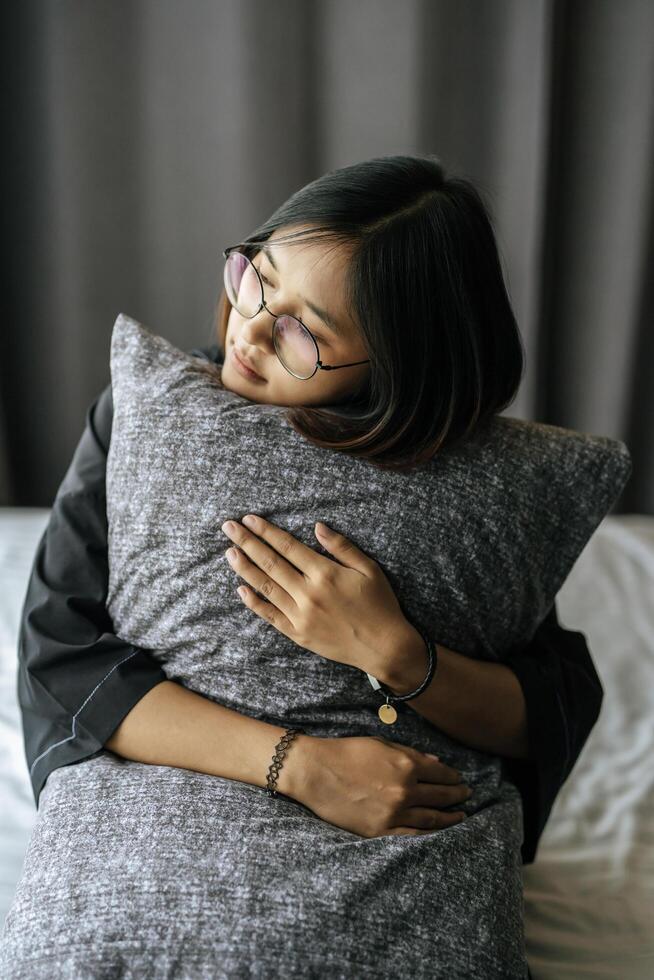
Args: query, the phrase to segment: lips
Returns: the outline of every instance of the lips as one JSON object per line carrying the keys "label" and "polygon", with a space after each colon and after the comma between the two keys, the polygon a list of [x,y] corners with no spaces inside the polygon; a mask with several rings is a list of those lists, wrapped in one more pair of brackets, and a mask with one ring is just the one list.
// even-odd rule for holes
{"label": "lips", "polygon": [[234,355],[239,362],[246,367],[255,374],[262,380],[265,380],[259,373],[253,365],[234,347]]}

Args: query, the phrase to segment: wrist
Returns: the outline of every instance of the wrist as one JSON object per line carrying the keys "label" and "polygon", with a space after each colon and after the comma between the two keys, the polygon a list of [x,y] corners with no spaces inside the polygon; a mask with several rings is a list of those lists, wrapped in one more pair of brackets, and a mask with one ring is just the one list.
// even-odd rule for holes
{"label": "wrist", "polygon": [[[317,744],[323,740],[317,737],[304,734],[297,734],[288,745],[277,779],[276,786],[277,791],[304,804],[308,796],[309,783],[314,763]],[[270,761],[272,762],[274,749]]]}
{"label": "wrist", "polygon": [[376,675],[378,680],[394,694],[405,695],[416,689],[425,679],[429,665],[429,656],[425,642],[419,631],[409,624],[409,628],[405,636],[395,645],[393,653],[386,663],[381,675]]}

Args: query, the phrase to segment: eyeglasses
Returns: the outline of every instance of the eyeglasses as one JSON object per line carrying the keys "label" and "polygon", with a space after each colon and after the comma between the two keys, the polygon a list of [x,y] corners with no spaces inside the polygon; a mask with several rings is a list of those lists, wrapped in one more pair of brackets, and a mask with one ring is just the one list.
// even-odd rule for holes
{"label": "eyeglasses", "polygon": [[248,257],[238,250],[244,243],[225,248],[222,254],[226,260],[224,270],[224,283],[227,297],[231,305],[244,318],[251,319],[264,308],[275,318],[272,327],[272,338],[277,357],[288,372],[296,378],[303,380],[311,379],[318,369],[331,370],[367,363],[367,360],[334,366],[321,363],[318,342],[309,329],[299,318],[288,314],[275,315],[270,310],[265,301],[263,284],[259,273]]}

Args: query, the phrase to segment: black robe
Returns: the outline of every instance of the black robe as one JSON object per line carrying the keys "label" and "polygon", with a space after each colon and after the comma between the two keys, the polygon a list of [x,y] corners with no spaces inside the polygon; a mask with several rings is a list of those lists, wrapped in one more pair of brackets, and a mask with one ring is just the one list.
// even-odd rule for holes
{"label": "black robe", "polygon": [[[153,686],[167,678],[162,668],[145,650],[138,649],[116,636],[106,606],[108,575],[105,477],[113,414],[110,383],[87,409],[84,431],[54,501],[49,519],[37,547],[23,605],[19,629],[17,693],[22,719],[25,752],[36,805],[50,771],[97,755],[128,712]],[[561,627],[554,604],[528,645],[502,659],[517,675],[526,699],[529,749],[528,759],[504,758],[505,772],[521,792],[524,814],[523,864],[533,863],[541,835],[558,792],[569,775],[599,715],[604,692],[582,632]],[[217,362],[221,357],[217,344],[187,352]]]}

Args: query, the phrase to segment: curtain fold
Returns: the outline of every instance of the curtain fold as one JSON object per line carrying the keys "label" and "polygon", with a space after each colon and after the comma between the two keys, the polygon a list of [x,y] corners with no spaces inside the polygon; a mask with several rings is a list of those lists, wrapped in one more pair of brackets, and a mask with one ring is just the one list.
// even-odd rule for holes
{"label": "curtain fold", "polygon": [[473,178],[489,201],[514,309],[525,341],[528,370],[508,414],[621,438],[630,446],[634,475],[613,510],[654,514],[654,438],[652,434],[654,370],[652,271],[654,231],[654,5],[650,1],[510,0],[315,0],[193,0],[27,0],[2,8],[5,126],[5,305],[0,337],[0,504],[49,506],[80,434],[86,408],[108,381],[111,328],[119,311],[132,315],[183,348],[210,342],[213,308],[221,286],[221,249],[243,237],[297,188],[327,170],[375,155],[435,152],[448,170]]}

